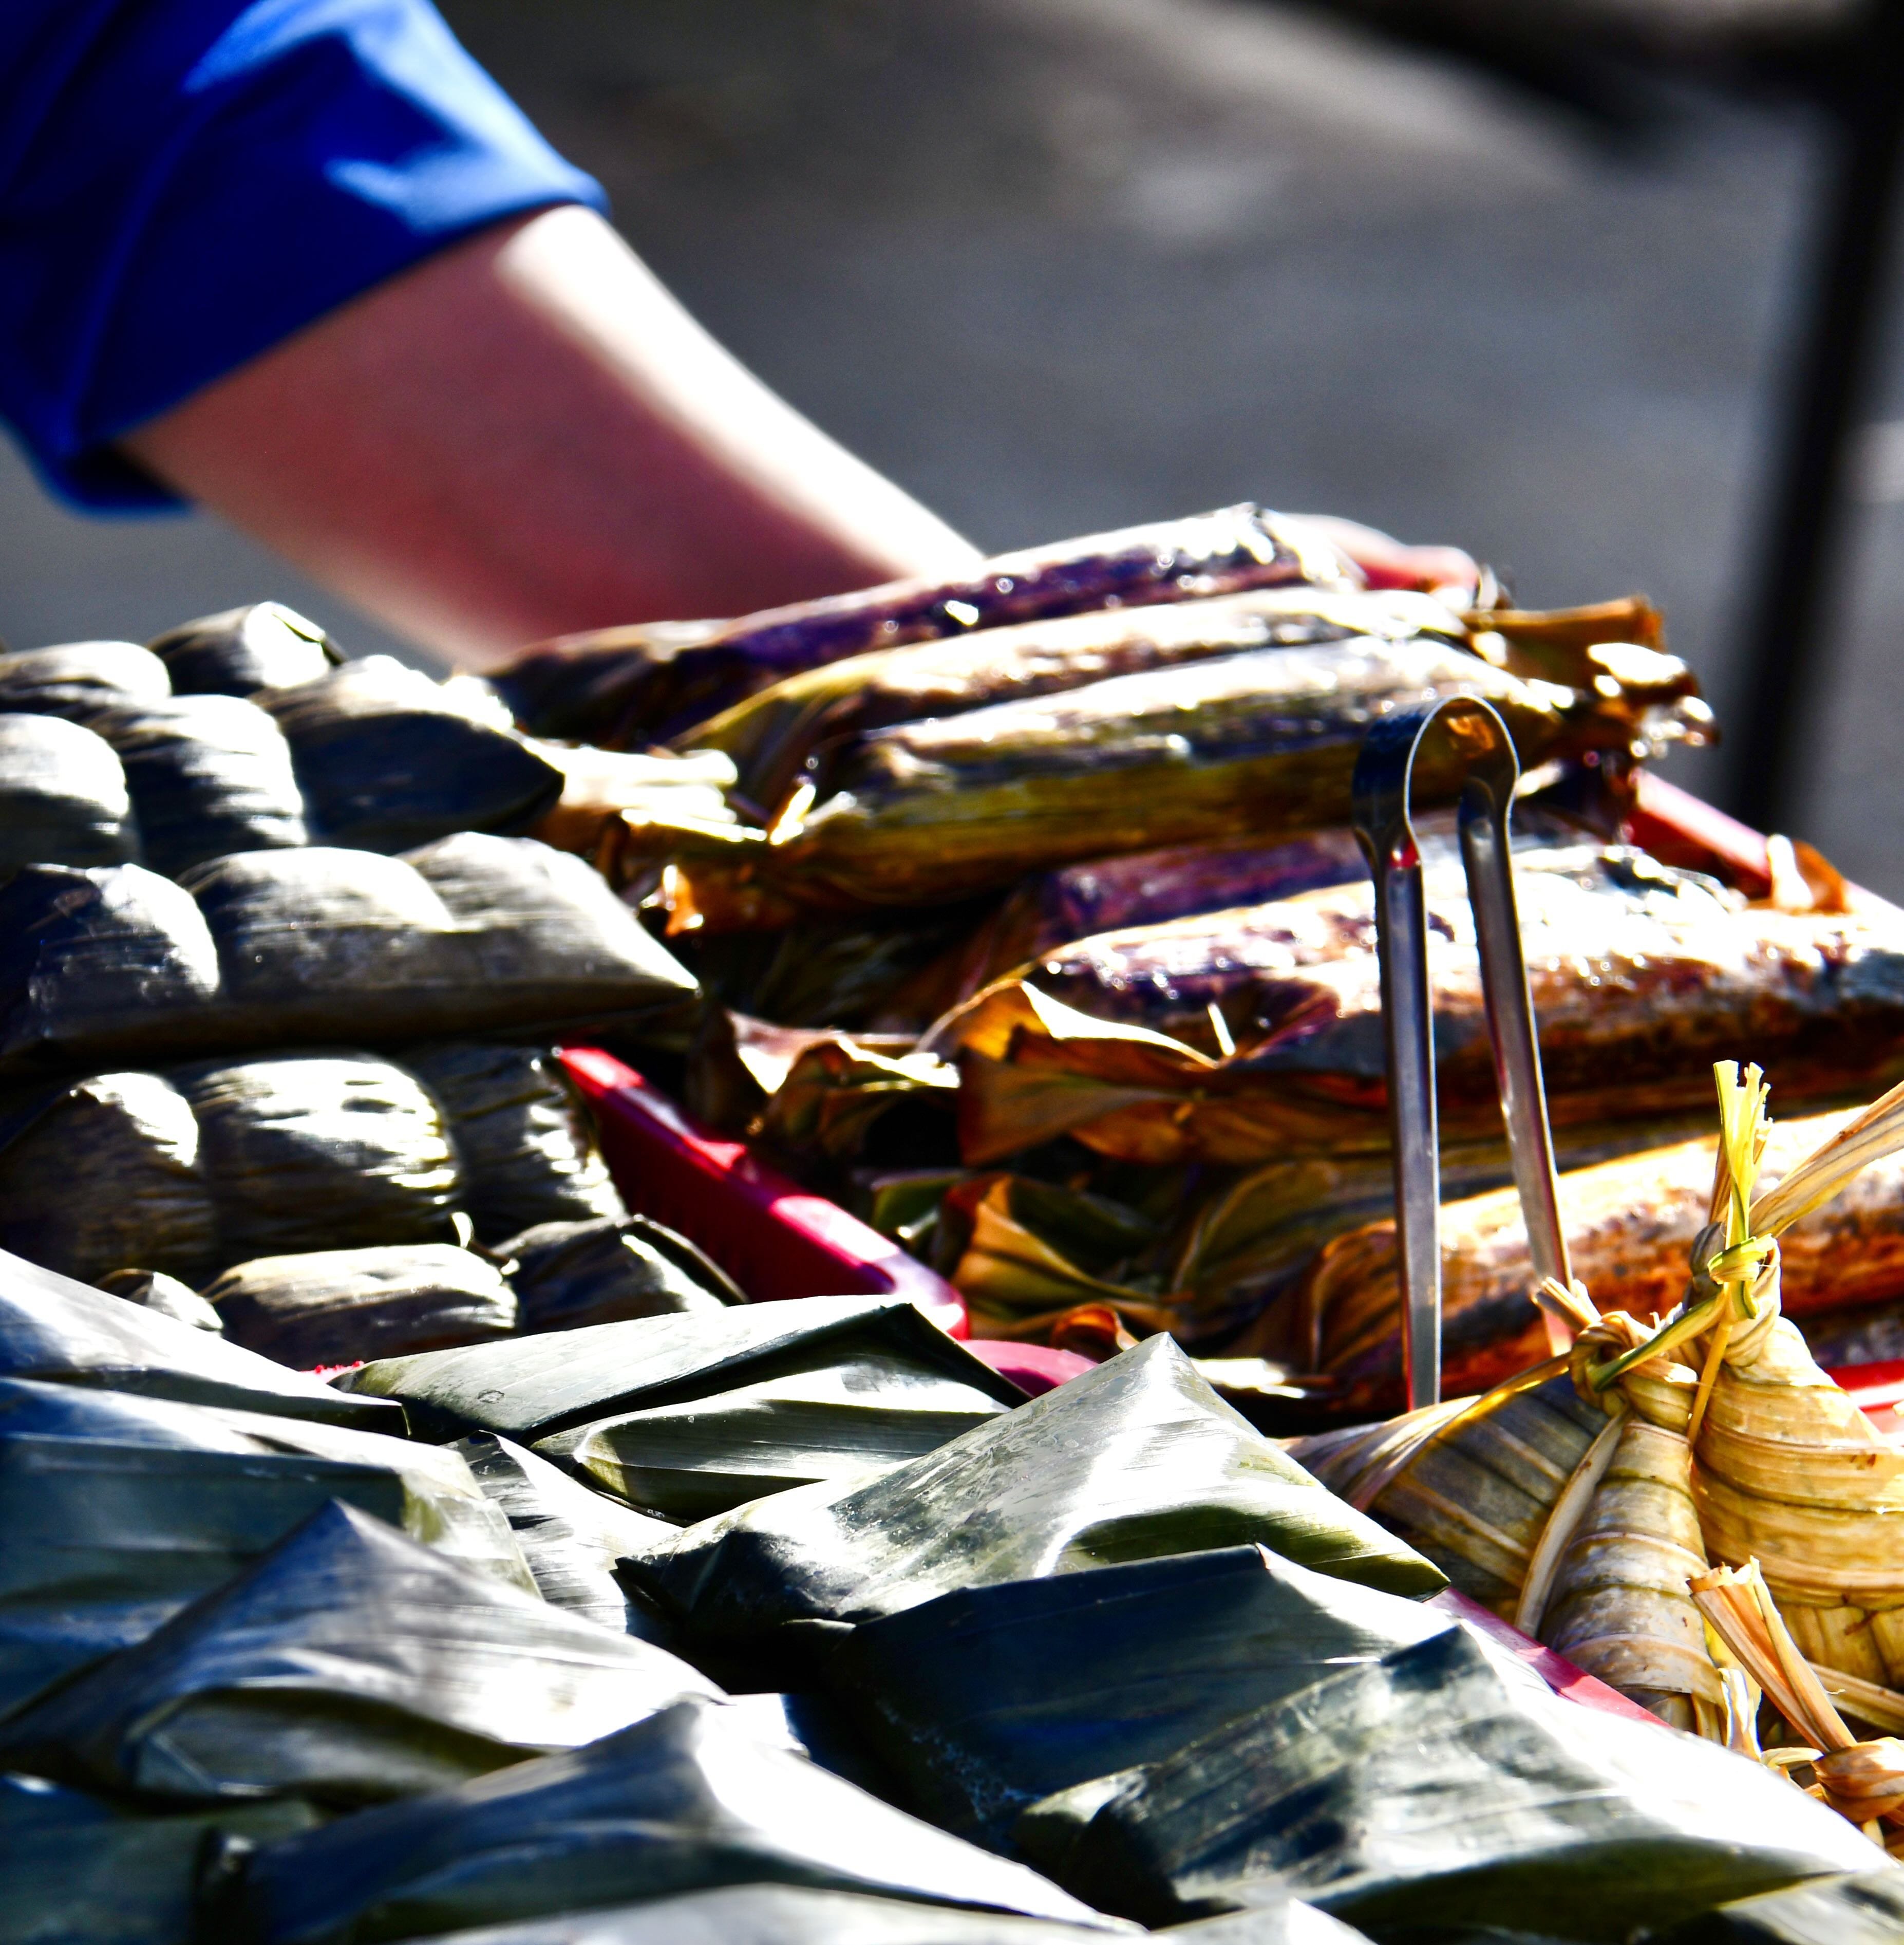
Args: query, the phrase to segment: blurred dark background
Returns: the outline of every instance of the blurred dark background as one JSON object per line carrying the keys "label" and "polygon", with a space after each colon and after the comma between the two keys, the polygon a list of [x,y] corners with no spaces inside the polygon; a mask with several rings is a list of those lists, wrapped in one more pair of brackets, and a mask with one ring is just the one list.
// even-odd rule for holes
{"label": "blurred dark background", "polygon": [[[1734,704],[1766,538],[1766,499],[1825,206],[1832,131],[1809,83],[1850,0],[1348,0],[1337,8],[1215,0],[445,0],[451,23],[564,151],[605,182],[623,231],[703,320],[797,405],[989,547],[1018,544],[1238,500],[1348,513],[1415,539],[1458,541],[1505,570],[1523,601],[1548,606],[1643,590],[1657,598],[1724,721]],[[1904,774],[1892,744],[1904,729],[1904,350],[1888,328],[1859,421],[1850,516],[1805,695],[1813,700],[1785,822],[1875,889],[1904,895]],[[11,452],[0,453],[0,635],[17,646],[93,634],[143,636],[176,618],[269,592],[310,609],[356,650],[400,646],[208,519],[94,522],[54,510]],[[1727,788],[1724,753],[1675,757],[1670,774],[1708,793]]]}

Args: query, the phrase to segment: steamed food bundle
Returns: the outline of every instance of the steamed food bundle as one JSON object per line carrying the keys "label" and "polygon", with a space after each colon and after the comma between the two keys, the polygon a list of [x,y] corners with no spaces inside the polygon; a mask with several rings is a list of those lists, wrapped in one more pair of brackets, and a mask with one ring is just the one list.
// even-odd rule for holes
{"label": "steamed food bundle", "polygon": [[[1604,689],[1522,680],[1465,649],[1421,637],[1397,643],[1359,638],[1310,647],[1261,649],[867,733],[829,756],[818,781],[797,788],[761,835],[702,837],[679,846],[673,925],[714,929],[784,923],[799,912],[846,914],[921,905],[1002,889],[1027,871],[1167,845],[1257,840],[1348,821],[1350,772],[1369,722],[1399,704],[1457,694],[1485,697],[1505,718],[1525,765],[1705,732],[1687,717],[1683,667],[1647,649],[1588,651],[1581,674],[1604,676]],[[1446,798],[1451,779],[1422,771],[1415,785],[1423,801]]]}
{"label": "steamed food bundle", "polygon": [[425,1048],[401,1064],[358,1052],[316,1052],[196,1064],[160,1074],[130,1071],[16,1087],[0,1124],[0,1245],[89,1283],[128,1267],[165,1272],[196,1284],[233,1265],[313,1251],[449,1242],[464,1214],[484,1242],[501,1243],[526,1222],[620,1219],[624,1213],[581,1105],[546,1050],[452,1043]]}
{"label": "steamed food bundle", "polygon": [[277,602],[266,601],[241,606],[179,624],[153,638],[146,646],[165,665],[173,692],[179,695],[214,694],[247,698],[263,689],[288,687],[318,680],[344,659],[321,626]]}
{"label": "steamed food bundle", "polygon": [[694,1013],[695,982],[584,863],[529,840],[464,833],[398,858],[322,847],[244,854],[196,868],[181,886],[133,865],[85,871],[53,866],[28,867],[0,887],[0,1077],[123,1057],[181,1057],[277,1044],[384,1044],[503,1029],[519,1039],[582,1028],[678,1034]]}
{"label": "steamed food bundle", "polygon": [[54,717],[0,714],[0,870],[49,860],[78,866],[108,865],[133,861],[140,849],[124,768],[109,744],[77,725]]}
{"label": "steamed food bundle", "polygon": [[531,650],[494,682],[508,706],[531,732],[626,747],[668,740],[786,677],[857,655],[1034,619],[1299,583],[1348,588],[1361,577],[1330,543],[1304,523],[1244,504],[1185,519],[1132,529],[994,557],[972,574],[942,581],[906,581],[790,605],[725,623],[663,624],[561,638]]}

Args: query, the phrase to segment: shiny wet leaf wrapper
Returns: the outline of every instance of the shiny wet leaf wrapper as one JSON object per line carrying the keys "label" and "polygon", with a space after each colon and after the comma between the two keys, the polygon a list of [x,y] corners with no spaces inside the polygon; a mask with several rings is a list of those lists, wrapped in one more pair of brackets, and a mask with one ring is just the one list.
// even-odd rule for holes
{"label": "shiny wet leaf wrapper", "polygon": [[519,1327],[525,1332],[563,1330],[683,1312],[712,1309],[745,1300],[739,1291],[695,1246],[647,1217],[627,1216],[544,1223],[510,1239],[501,1251],[514,1265],[509,1274],[519,1304]]}
{"label": "shiny wet leaf wrapper", "polygon": [[462,1179],[462,1206],[472,1219],[479,1241],[494,1245],[538,1224],[621,1217],[626,1212],[600,1154],[589,1113],[554,1055],[548,1050],[466,1043],[408,1050],[403,1064],[427,1087],[443,1109]]}
{"label": "shiny wet leaf wrapper", "polygon": [[649,1644],[618,1635],[459,1565],[353,1508],[331,1503],[230,1582],[176,1616],[137,1646],[121,1651],[0,1723],[0,1762],[80,1787],[105,1788],[174,1802],[288,1794],[346,1807],[439,1789],[535,1755],[591,1742],[651,1715],[682,1695],[720,1693],[698,1671]]}
{"label": "shiny wet leaf wrapper", "polygon": [[230,1340],[298,1370],[350,1363],[366,1355],[399,1355],[507,1336],[515,1330],[519,1312],[514,1292],[494,1262],[453,1244],[410,1244],[266,1256],[234,1265],[205,1287],[204,1295],[217,1311]]}
{"label": "shiny wet leaf wrapper", "polygon": [[82,872],[53,866],[26,868],[0,888],[0,1077],[131,1056],[143,1062],[290,1043],[374,1045],[499,1031],[529,1040],[587,1025],[680,1037],[696,1009],[695,982],[584,863],[526,840],[465,833],[398,859],[319,846],[228,858],[194,872],[189,891],[134,865]]}
{"label": "shiny wet leaf wrapper", "polygon": [[806,1298],[667,1315],[525,1338],[517,1342],[380,1361],[340,1376],[338,1384],[353,1395],[400,1400],[417,1436],[448,1440],[479,1429],[498,1432],[525,1444],[634,1410],[710,1398],[780,1376],[873,1361],[898,1386],[950,1379],[1009,1406],[1024,1394],[928,1321],[910,1302],[888,1297]]}
{"label": "shiny wet leaf wrapper", "polygon": [[6,1886],[0,1905],[0,1945],[194,1945],[199,1866],[208,1846],[229,1839],[255,1844],[313,1827],[320,1813],[297,1801],[221,1806],[210,1812],[165,1816],[144,1815],[94,1796],[29,1777],[0,1777],[0,1872]]}
{"label": "shiny wet leaf wrapper", "polygon": [[174,692],[165,662],[148,649],[134,643],[101,640],[73,643],[0,655],[0,711],[59,715],[80,722],[94,707],[161,700]]}
{"label": "shiny wet leaf wrapper", "polygon": [[0,870],[42,862],[82,868],[133,862],[140,856],[140,841],[122,766],[110,745],[86,729],[53,716],[0,714]]}
{"label": "shiny wet leaf wrapper", "polygon": [[655,1610],[627,1592],[615,1579],[613,1567],[618,1558],[669,1537],[665,1526],[578,1482],[535,1453],[491,1433],[482,1432],[458,1441],[451,1449],[465,1460],[479,1488],[507,1520],[539,1591],[547,1601],[614,1630],[667,1646],[672,1632]]}
{"label": "shiny wet leaf wrapper", "polygon": [[681,1525],[701,1520],[769,1494],[824,1481],[855,1481],[867,1472],[917,1458],[1009,1410],[997,1389],[874,1352],[840,1348],[812,1368],[769,1376],[704,1398],[614,1416],[543,1438],[535,1449],[633,1505]]}
{"label": "shiny wet leaf wrapper", "polygon": [[[1395,644],[1360,639],[1316,647],[1257,651],[866,734],[830,755],[812,788],[794,793],[764,836],[685,840],[677,850],[673,926],[712,930],[785,923],[796,911],[845,914],[935,903],[1002,888],[1023,874],[1092,858],[1174,845],[1256,841],[1348,820],[1350,774],[1369,722],[1401,703],[1459,694],[1485,697],[1504,715],[1524,766],[1667,735],[1673,715],[1594,695],[1520,680],[1458,648],[1421,640]],[[1417,767],[1415,791],[1424,804],[1450,799],[1459,775],[1445,760]]]}
{"label": "shiny wet leaf wrapper", "polygon": [[193,1404],[255,1411],[401,1436],[405,1426],[402,1412],[384,1400],[350,1395],[191,1326],[118,1299],[0,1250],[0,1376],[47,1379]]}
{"label": "shiny wet leaf wrapper", "polygon": [[164,1273],[132,1268],[115,1271],[100,1280],[97,1287],[123,1299],[153,1309],[173,1319],[214,1333],[222,1333],[223,1324],[214,1309],[190,1287]]}
{"label": "shiny wet leaf wrapper", "polygon": [[1320,1571],[1403,1595],[1432,1592],[1445,1583],[1429,1562],[1331,1495],[1221,1401],[1169,1339],[1159,1336],[926,1455],[856,1485],[827,1484],[778,1495],[686,1530],[673,1543],[633,1559],[627,1570],[680,1617],[689,1638],[727,1644],[761,1640],[789,1623],[870,1620],[960,1589],[1251,1542]]}
{"label": "shiny wet leaf wrapper", "polygon": [[1875,1851],[1856,1829],[1767,1771],[1717,1746],[1560,1700],[1517,1666],[1505,1667],[1462,1628],[1339,1673],[1101,1788],[1109,1792],[1065,1856],[1061,1880],[1098,1905],[1156,1924],[1249,1903],[1264,1892],[1294,1892],[1380,1938],[1408,1937],[1413,1928],[1498,1927],[1579,1941],[1624,1941],[1636,1925],[1664,1926],[1742,1893],[1870,1866]]}
{"label": "shiny wet leaf wrapper", "polygon": [[260,690],[307,683],[322,677],[343,658],[321,626],[276,601],[245,605],[180,624],[153,638],[146,646],[165,665],[172,690],[178,695],[211,694],[250,697]]}
{"label": "shiny wet leaf wrapper", "polygon": [[359,661],[299,684],[263,690],[254,700],[275,720],[288,744],[315,842],[399,852],[459,831],[522,832],[553,806],[562,791],[562,772],[509,729],[504,712],[491,705],[491,717],[462,701],[461,692],[385,655]]}
{"label": "shiny wet leaf wrapper", "polygon": [[1253,587],[1307,582],[1348,589],[1360,578],[1330,544],[1302,523],[1246,504],[1199,516],[996,556],[975,572],[943,581],[907,580],[792,604],[716,625],[668,624],[568,637],[536,647],[493,680],[499,693],[534,732],[632,747],[677,736],[784,677],[866,652],[1031,620],[1120,606],[1135,607]]}
{"label": "shiny wet leaf wrapper", "polygon": [[959,715],[998,703],[1029,698],[1117,677],[1273,646],[1295,646],[1361,637],[1404,641],[1425,636],[1465,645],[1466,630],[1445,604],[1428,595],[1299,587],[1147,607],[1114,607],[1050,621],[985,629],[973,637],[864,653],[787,678],[685,733],[684,741],[729,754],[741,768],[741,788],[755,803],[777,806],[817,749],[830,741],[896,724]]}
{"label": "shiny wet leaf wrapper", "polygon": [[1453,1625],[1435,1610],[1298,1567],[1256,1547],[1217,1550],[959,1591],[855,1628],[826,1661],[825,1678],[923,1815],[996,1848],[1009,1848],[1011,1825],[1020,1812],[1051,1792],[1166,1756],[1222,1724],[1309,1687],[1320,1670],[1372,1660]]}
{"label": "shiny wet leaf wrapper", "polygon": [[0,1512],[9,1540],[0,1558],[0,1708],[20,1703],[58,1675],[145,1638],[186,1605],[215,1589],[334,1498],[390,1522],[477,1572],[525,1589],[531,1583],[508,1528],[456,1455],[401,1439],[253,1412],[217,1410],[72,1385],[0,1378]]}
{"label": "shiny wet leaf wrapper", "polygon": [[772,1883],[865,1892],[1092,1924],[1098,1916],[1024,1866],[997,1858],[910,1817],[783,1749],[763,1746],[722,1704],[691,1700],[598,1743],[408,1802],[365,1811],[306,1836],[260,1847],[249,1858],[219,1922],[231,1945],[343,1945],[352,1940],[407,1938],[671,1897],[703,1888]]}
{"label": "shiny wet leaf wrapper", "polygon": [[1790,1888],[1730,1902],[1659,1937],[1659,1945],[1891,1945],[1904,1931],[1904,1872],[1893,1864],[1841,1876],[1816,1879]]}

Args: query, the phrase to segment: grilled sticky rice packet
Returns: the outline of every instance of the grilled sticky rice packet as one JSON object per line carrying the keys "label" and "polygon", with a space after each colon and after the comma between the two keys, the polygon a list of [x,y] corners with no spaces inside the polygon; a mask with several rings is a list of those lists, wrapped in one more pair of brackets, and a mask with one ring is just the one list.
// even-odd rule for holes
{"label": "grilled sticky rice packet", "polygon": [[218,1336],[52,1272],[0,1250],[0,1376],[96,1387],[183,1402],[255,1411],[401,1436],[405,1426],[402,1411],[383,1400],[347,1395],[303,1373],[289,1370]]}
{"label": "grilled sticky rice packet", "polygon": [[[1640,649],[1647,662],[1625,683],[1604,670],[1605,690],[1524,681],[1462,649],[1425,638],[1394,643],[1360,638],[1316,646],[1253,651],[864,735],[840,747],[780,806],[765,834],[684,834],[676,850],[673,926],[715,930],[783,923],[801,911],[840,914],[937,903],[1002,888],[1027,872],[1162,846],[1259,841],[1348,820],[1350,775],[1369,722],[1399,704],[1454,694],[1485,697],[1504,715],[1526,768],[1594,751],[1642,751],[1706,730],[1687,717],[1682,665]],[[1413,787],[1424,803],[1450,800],[1456,776],[1416,766]]]}
{"label": "grilled sticky rice packet", "polygon": [[668,1537],[667,1527],[599,1491],[592,1490],[535,1453],[494,1434],[480,1432],[458,1441],[450,1450],[463,1456],[479,1488],[508,1521],[538,1590],[547,1601],[614,1630],[667,1646],[672,1632],[654,1608],[619,1584],[612,1571],[618,1558]]}
{"label": "grilled sticky rice packet", "polygon": [[143,1639],[193,1601],[214,1590],[331,1500],[340,1500],[388,1522],[488,1579],[526,1591],[532,1584],[507,1525],[457,1454],[403,1439],[260,1412],[209,1407],[78,1385],[0,1378],[0,1502],[8,1540],[0,1571],[0,1709],[11,1709],[69,1671]]}
{"label": "grilled sticky rice packet", "polygon": [[518,1765],[501,1774],[344,1819],[303,1841],[265,1845],[243,1860],[226,1901],[208,1914],[233,1945],[339,1945],[354,1938],[393,1940],[630,1904],[713,1886],[786,1883],[1048,1917],[1081,1926],[1105,1921],[1035,1873],[911,1818],[789,1751],[753,1740],[740,1712],[710,1700],[689,1699],[586,1748]]}
{"label": "grilled sticky rice packet", "polygon": [[174,694],[217,694],[248,698],[263,689],[286,687],[317,680],[344,659],[322,626],[276,601],[264,601],[233,609],[179,624],[153,638],[146,646],[165,666]]}
{"label": "grilled sticky rice packet", "polygon": [[1301,586],[1149,607],[1120,607],[981,631],[975,636],[860,654],[790,677],[682,734],[686,744],[724,751],[738,764],[741,788],[755,803],[778,805],[821,744],[897,724],[960,715],[981,707],[1077,688],[1105,679],[1263,648],[1306,645],[1360,637],[1399,642],[1426,637],[1465,645],[1468,631],[1446,604],[1429,595]]}
{"label": "grilled sticky rice packet", "polygon": [[289,1044],[384,1044],[494,1031],[530,1040],[586,1024],[683,1039],[697,1009],[695,982],[584,863],[525,839],[463,833],[399,858],[322,847],[248,853],[196,868],[183,886],[132,865],[92,871],[29,867],[0,887],[0,1077],[128,1056],[145,1061]]}
{"label": "grilled sticky rice packet", "polygon": [[1168,1755],[1211,1729],[1308,1687],[1321,1669],[1370,1661],[1456,1625],[1436,1608],[1303,1569],[1258,1546],[1218,1549],[963,1589],[854,1627],[824,1663],[824,1678],[924,1816],[996,1848],[1007,1848],[1018,1814],[1051,1792]]}
{"label": "grilled sticky rice packet", "polygon": [[0,653],[0,710],[60,715],[83,722],[86,714],[96,707],[146,701],[166,698],[174,692],[165,663],[148,649],[133,643],[102,640],[63,644],[11,654]]}
{"label": "grilled sticky rice packet", "polygon": [[689,1311],[714,1309],[746,1300],[742,1293],[705,1255],[684,1238],[646,1216],[625,1216],[536,1225],[499,1246],[520,1305],[519,1327],[525,1332],[566,1330]]}
{"label": "grilled sticky rice packet", "polygon": [[[1063,1133],[1119,1160],[1154,1164],[1194,1160],[1241,1167],[1297,1154],[1379,1153],[1387,1147],[1384,1046],[1370,892],[1365,884],[1083,942],[996,985],[935,1028],[924,1050],[959,1060],[960,1140],[967,1162],[979,1166]],[[1787,1087],[1800,1101],[1824,1103],[1884,1080],[1904,1065],[1904,915],[1884,905],[1847,913],[1748,908],[1712,881],[1614,846],[1531,853],[1517,875],[1524,939],[1551,1113],[1559,1127],[1678,1114],[1699,1105],[1712,1060],[1745,1037],[1783,1054]],[[1470,911],[1464,895],[1430,899],[1441,1129],[1454,1142],[1497,1138],[1501,1124]]]}
{"label": "grilled sticky rice packet", "polygon": [[485,1342],[513,1334],[519,1315],[515,1293],[494,1263],[474,1252],[448,1244],[411,1244],[264,1256],[236,1264],[206,1286],[203,1294],[217,1311],[229,1339],[296,1369],[309,1369]]}
{"label": "grilled sticky rice packet", "polygon": [[[1670,1312],[1684,1290],[1687,1252],[1707,1221],[1715,1142],[1706,1136],[1561,1174],[1560,1203],[1572,1265],[1601,1308],[1644,1318]],[[1477,1393],[1540,1361],[1547,1339],[1531,1293],[1535,1280],[1517,1194],[1504,1188],[1444,1205],[1442,1216],[1444,1384],[1452,1394]],[[1392,1219],[1359,1227],[1326,1244],[1305,1277],[1286,1344],[1305,1367],[1336,1375],[1353,1399],[1400,1388],[1399,1313]],[[1843,1325],[1858,1310],[1904,1298],[1904,1160],[1893,1155],[1872,1165],[1837,1199],[1804,1217],[1782,1240],[1784,1311],[1804,1321],[1828,1311]],[[1849,1110],[1778,1122],[1761,1164],[1761,1182],[1768,1191],[1795,1164],[1850,1120]]]}
{"label": "grilled sticky rice packet", "polygon": [[1638,1925],[1665,1926],[1741,1894],[1872,1865],[1869,1841],[1779,1777],[1725,1749],[1564,1700],[1459,1628],[1321,1678],[1305,1691],[1231,1722],[1157,1762],[1093,1783],[1027,1812],[1020,1841],[1066,1885],[1097,1905],[1156,1925],[1291,1892],[1382,1938],[1443,1930],[1450,1935],[1524,1934],[1600,1945],[1626,1939]]}
{"label": "grilled sticky rice packet", "polygon": [[1135,607],[1258,587],[1308,583],[1334,587],[1358,587],[1361,576],[1328,541],[1304,523],[1244,504],[1178,521],[1143,526],[996,556],[971,573],[944,581],[906,580],[774,609],[721,624],[667,624],[563,637],[531,649],[491,681],[530,731],[627,747],[667,741],[781,679],[849,656],[1009,624],[1114,606]]}
{"label": "grilled sticky rice packet", "polygon": [[389,656],[370,656],[298,684],[261,691],[254,701],[275,720],[288,747],[315,842],[397,853],[459,831],[525,832],[555,803],[564,786],[561,771],[514,733],[505,710],[483,691],[439,682]]}
{"label": "grilled sticky rice packet", "polygon": [[201,1598],[136,1645],[118,1651],[0,1722],[0,1762],[71,1785],[186,1803],[291,1794],[344,1808],[433,1791],[549,1751],[580,1746],[643,1719],[683,1696],[720,1694],[700,1672],[651,1644],[611,1632],[540,1598],[473,1573],[356,1508],[331,1501],[223,1586]]}
{"label": "grilled sticky rice packet", "polygon": [[858,1482],[829,1482],[763,1500],[685,1530],[669,1544],[633,1558],[625,1570],[681,1620],[688,1639],[730,1646],[767,1642],[792,1623],[871,1620],[960,1589],[1251,1542],[1318,1571],[1406,1595],[1437,1592],[1443,1578],[1427,1561],[1332,1496],[1220,1401],[1169,1338],[1159,1336],[920,1458]]}
{"label": "grilled sticky rice packet", "polygon": [[140,854],[138,827],[133,819],[124,767],[109,744],[83,726],[53,716],[0,714],[0,871],[29,864],[48,862],[82,868],[134,862]]}

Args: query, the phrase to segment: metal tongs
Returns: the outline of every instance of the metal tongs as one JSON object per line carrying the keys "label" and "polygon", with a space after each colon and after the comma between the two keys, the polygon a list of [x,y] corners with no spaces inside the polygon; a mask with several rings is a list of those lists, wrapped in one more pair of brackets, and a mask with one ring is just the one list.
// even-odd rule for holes
{"label": "metal tongs", "polygon": [[1438,778],[1459,776],[1459,840],[1477,937],[1486,1013],[1513,1170],[1530,1246],[1535,1279],[1571,1283],[1567,1250],[1560,1219],[1555,1164],[1512,876],[1508,815],[1520,766],[1504,721],[1487,701],[1456,696],[1410,707],[1380,720],[1365,736],[1352,782],[1354,828],[1373,873],[1403,1298],[1403,1358],[1410,1410],[1439,1402],[1441,1378],[1441,1268],[1439,1238],[1439,1154],[1427,921],[1420,852],[1409,812],[1417,760],[1425,760]]}

